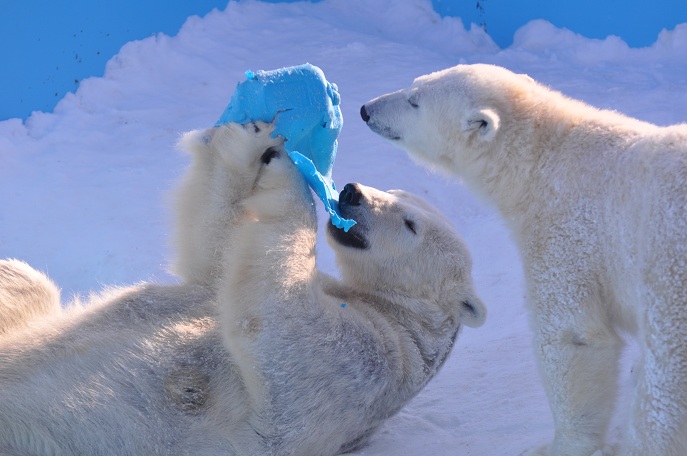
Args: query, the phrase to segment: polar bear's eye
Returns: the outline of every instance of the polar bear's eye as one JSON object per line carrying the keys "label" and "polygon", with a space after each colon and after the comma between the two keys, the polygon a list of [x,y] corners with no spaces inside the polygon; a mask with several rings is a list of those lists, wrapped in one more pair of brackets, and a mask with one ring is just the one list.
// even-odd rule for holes
{"label": "polar bear's eye", "polygon": [[411,96],[408,100],[408,102],[411,106],[415,108],[419,108],[419,105],[417,101],[417,97],[415,96]]}
{"label": "polar bear's eye", "polygon": [[404,219],[405,226],[414,234],[417,234],[416,225],[413,221],[408,219]]}

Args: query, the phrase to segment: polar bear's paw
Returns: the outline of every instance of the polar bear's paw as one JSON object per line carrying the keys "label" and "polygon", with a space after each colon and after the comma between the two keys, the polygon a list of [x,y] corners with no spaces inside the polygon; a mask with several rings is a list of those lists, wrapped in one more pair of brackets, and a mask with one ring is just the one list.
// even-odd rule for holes
{"label": "polar bear's paw", "polygon": [[282,137],[271,137],[275,125],[262,122],[252,122],[245,124],[230,123],[217,127],[211,140],[211,144],[218,153],[235,174],[239,174],[243,176],[252,176],[256,177],[262,165],[261,157],[267,149],[282,147],[284,142]]}
{"label": "polar bear's paw", "polygon": [[267,216],[281,216],[289,213],[302,214],[300,207],[313,206],[312,197],[305,181],[283,147],[283,145],[266,148],[260,156],[261,166],[256,179],[252,194],[245,202],[245,207],[252,213],[262,219]]}
{"label": "polar bear's paw", "polygon": [[262,165],[261,157],[268,148],[282,148],[285,140],[281,137],[272,137],[275,125],[262,122],[251,122],[246,124],[230,123],[204,130],[197,130],[184,134],[179,143],[180,148],[191,153],[195,165],[190,180],[194,182],[192,188],[206,187],[216,194],[221,194],[230,201],[237,201],[247,194],[254,186]]}
{"label": "polar bear's paw", "polygon": [[290,187],[296,184],[295,178],[297,171],[283,147],[268,147],[262,154],[260,159],[262,166],[256,182],[256,189],[259,191],[282,190],[288,192]]}

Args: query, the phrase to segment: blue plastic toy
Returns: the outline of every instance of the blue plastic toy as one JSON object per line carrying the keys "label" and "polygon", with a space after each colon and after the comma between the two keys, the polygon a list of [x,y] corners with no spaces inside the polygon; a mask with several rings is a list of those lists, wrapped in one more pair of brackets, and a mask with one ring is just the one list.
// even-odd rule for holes
{"label": "blue plastic toy", "polygon": [[343,218],[339,212],[338,203],[338,193],[331,177],[332,169],[337,150],[337,138],[342,127],[343,121],[339,106],[340,100],[336,85],[328,82],[319,68],[310,64],[296,66],[269,71],[246,72],[246,80],[238,84],[227,108],[217,122],[216,127],[231,122],[243,124],[253,121],[275,122],[275,128],[272,135],[285,137],[285,148],[307,182],[323,202],[333,224],[337,227],[348,231],[355,221]]}

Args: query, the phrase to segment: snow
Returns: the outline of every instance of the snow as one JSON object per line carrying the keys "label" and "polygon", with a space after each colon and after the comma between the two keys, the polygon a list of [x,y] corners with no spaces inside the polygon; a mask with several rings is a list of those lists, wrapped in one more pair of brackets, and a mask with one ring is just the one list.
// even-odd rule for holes
{"label": "snow", "polygon": [[[370,98],[405,87],[419,75],[462,63],[493,63],[527,74],[573,97],[662,125],[687,121],[687,23],[660,34],[652,47],[633,49],[616,37],[593,41],[544,21],[534,21],[518,30],[513,45],[503,51],[477,26],[466,31],[459,18],[440,18],[428,0],[327,0],[320,2],[270,4],[253,1],[230,2],[225,10],[189,18],[176,36],[158,35],[126,44],[108,63],[103,77],[83,80],[76,94],[66,94],[52,113],[34,112],[25,122],[15,119],[0,122],[0,257],[17,257],[46,272],[62,287],[64,298],[108,285],[148,280],[166,283],[176,280],[167,273],[171,221],[169,193],[188,164],[188,158],[173,147],[181,132],[213,125],[246,70],[272,69],[309,62],[322,68],[328,80],[338,84],[344,121],[333,176],[337,183],[358,182],[384,189],[401,188],[417,193],[443,209],[466,239],[473,255],[475,284],[489,311],[486,325],[478,329],[466,328],[442,371],[407,407],[389,421],[357,455],[513,455],[548,442],[553,436],[552,420],[536,368],[524,300],[523,278],[518,254],[499,216],[457,181],[435,175],[412,163],[402,152],[368,130],[359,117],[359,107]],[[335,273],[332,253],[323,241],[319,249],[320,267]]]}

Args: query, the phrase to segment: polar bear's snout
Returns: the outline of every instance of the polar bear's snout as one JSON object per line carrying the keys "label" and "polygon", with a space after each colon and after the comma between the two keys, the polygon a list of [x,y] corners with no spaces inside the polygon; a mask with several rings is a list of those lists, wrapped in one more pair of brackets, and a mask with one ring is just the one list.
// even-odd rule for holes
{"label": "polar bear's snout", "polygon": [[362,119],[366,122],[367,126],[374,132],[387,139],[393,141],[397,141],[401,139],[400,134],[387,123],[383,121],[380,115],[375,115],[376,111],[371,105],[374,101],[362,106],[360,111]]}
{"label": "polar bear's snout", "polygon": [[410,107],[412,110],[414,105],[409,104],[405,94],[400,91],[378,97],[368,102],[361,106],[360,113],[362,119],[372,131],[389,140],[394,141],[398,141],[402,139],[398,125],[400,120],[399,115]]}
{"label": "polar bear's snout", "polygon": [[366,105],[362,105],[360,111],[361,117],[366,124],[370,119],[370,117],[367,111]]}
{"label": "polar bear's snout", "polygon": [[363,197],[359,184],[355,183],[350,183],[345,185],[342,191],[339,196],[339,205],[346,205],[359,206]]}

